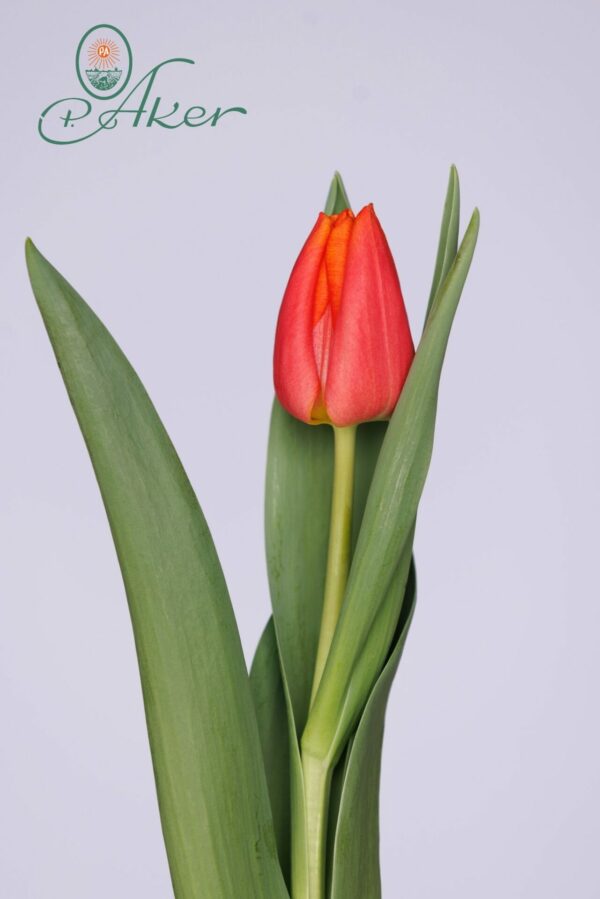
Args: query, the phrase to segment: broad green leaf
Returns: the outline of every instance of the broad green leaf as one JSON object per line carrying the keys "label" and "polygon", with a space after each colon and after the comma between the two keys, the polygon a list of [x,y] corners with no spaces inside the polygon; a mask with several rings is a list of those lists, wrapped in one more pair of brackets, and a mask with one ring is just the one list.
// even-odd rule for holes
{"label": "broad green leaf", "polygon": [[273,406],[269,437],[266,480],[265,517],[266,554],[273,613],[282,662],[287,681],[297,732],[301,732],[307,718],[320,626],[327,556],[333,470],[333,448],[332,429],[326,426],[311,426],[292,418],[275,399]]}
{"label": "broad green leaf", "polygon": [[[275,399],[271,418],[266,479],[265,522],[267,563],[275,626],[298,734],[302,731],[307,717],[320,628],[327,556],[333,473],[333,448],[332,429],[327,426],[310,426],[291,417]],[[353,532],[357,536],[370,484],[387,423],[375,422],[359,426],[357,434],[353,515]]]}
{"label": "broad green leaf", "polygon": [[392,683],[398,667],[414,611],[416,594],[414,565],[407,581],[406,594],[391,653],[370,695],[347,751],[335,828],[331,865],[330,899],[346,899],[362,897],[378,899],[381,895],[379,856],[379,798],[381,759],[386,707]]}
{"label": "broad green leaf", "polygon": [[[327,663],[302,739],[303,749],[312,757],[334,765],[354,726],[379,672],[378,667],[365,668],[360,686],[351,676],[365,650],[365,646],[376,618],[386,597],[401,554],[406,552],[431,457],[440,375],[451,327],[475,249],[480,217],[475,210],[460,249],[438,293],[409,374],[386,433],[375,470],[351,567],[344,603]],[[352,680],[352,693],[347,691]]]}
{"label": "broad green leaf", "polygon": [[446,276],[456,256],[458,245],[460,209],[460,191],[458,173],[456,167],[452,165],[450,171],[448,184],[442,219],[437,253],[431,289],[426,312],[425,323],[428,318],[438,291]]}
{"label": "broad green leaf", "polygon": [[[292,418],[275,399],[271,420],[266,481],[265,521],[266,525],[266,551],[276,636],[282,664],[284,694],[287,699],[289,733],[294,737],[285,745],[290,754],[290,776],[291,812],[294,829],[302,837],[304,830],[304,808],[303,777],[297,735],[302,729],[307,717],[320,626],[328,540],[333,470],[333,444],[331,428],[324,426],[310,426]],[[354,532],[358,532],[370,483],[387,423],[369,423],[358,427],[355,465]],[[306,846],[301,839],[296,839],[293,846],[292,877],[295,895],[302,896],[306,888]],[[282,742],[271,729],[265,728],[263,718],[273,720],[278,711],[264,709],[259,717],[264,751],[266,741]],[[270,693],[273,702],[278,703],[278,686],[272,683],[269,690],[264,689],[263,698]],[[272,745],[264,754],[269,779],[269,764],[266,760],[266,752],[271,758],[278,748]],[[275,767],[277,780],[280,769]]]}
{"label": "broad green leaf", "polygon": [[70,285],[28,241],[26,255],[33,289],[96,473],[124,579],[133,626],[164,836],[176,899],[255,899],[266,896],[282,899],[288,895],[279,865],[255,713],[237,628],[217,554],[200,507],[174,449],[138,377],[102,323]]}
{"label": "broad green leaf", "polygon": [[290,884],[291,824],[290,817],[290,767],[288,722],[285,695],[281,675],[279,656],[273,622],[271,617],[259,641],[250,672],[250,682],[256,711],[263,757],[269,792],[279,859],[286,883]]}
{"label": "broad green leaf", "polygon": [[329,215],[336,214],[350,208],[350,204],[343,182],[342,178],[339,172],[335,172],[329,191],[325,205],[324,212]]}
{"label": "broad green leaf", "polygon": [[388,425],[387,421],[364,423],[357,428],[355,464],[352,527],[352,544],[355,548],[369,491],[375,468],[381,447]]}

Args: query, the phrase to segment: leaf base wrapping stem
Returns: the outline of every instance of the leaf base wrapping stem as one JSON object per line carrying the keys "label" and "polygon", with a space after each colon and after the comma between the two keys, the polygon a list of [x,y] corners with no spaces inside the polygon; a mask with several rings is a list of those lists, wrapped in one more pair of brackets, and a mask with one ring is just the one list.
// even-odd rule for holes
{"label": "leaf base wrapping stem", "polygon": [[299,897],[294,896],[294,899],[325,899],[327,834],[328,830],[328,813],[331,784],[331,767],[325,762],[303,751],[302,758],[306,821],[307,875],[307,896]]}

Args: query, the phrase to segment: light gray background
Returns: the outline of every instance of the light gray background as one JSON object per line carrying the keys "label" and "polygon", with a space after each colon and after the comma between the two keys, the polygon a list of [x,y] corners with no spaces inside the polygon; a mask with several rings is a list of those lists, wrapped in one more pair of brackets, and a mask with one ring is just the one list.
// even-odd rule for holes
{"label": "light gray background", "polygon": [[[382,787],[382,859],[385,897],[407,899],[598,899],[600,886],[597,854],[600,794],[598,531],[599,148],[598,99],[600,8],[596,2],[308,2],[96,3],[61,0],[52,4],[7,4],[2,14],[1,327],[1,590],[0,894],[7,899],[165,899],[171,892],[158,818],[132,637],[121,579],[92,471],[26,280],[22,241],[28,233],[101,315],[140,373],[183,459],[212,529],[228,580],[248,659],[269,612],[262,539],[262,488],[271,385],[272,339],[278,306],[290,267],[322,203],[333,168],[341,168],[355,208],[373,200],[395,254],[413,327],[418,332],[429,288],[448,164],[455,161],[462,177],[464,220],[476,202],[483,212],[480,244],[454,329],[443,378],[434,460],[421,508],[416,544],[420,591],[416,617],[389,708]],[[37,114],[52,100],[80,92],[72,64],[82,32],[101,21],[114,23],[128,34],[139,75],[169,55],[191,56],[198,63],[164,80],[164,98],[208,105],[246,105],[248,118],[225,120],[213,131],[119,129],[72,148],[49,147],[36,135]]]}

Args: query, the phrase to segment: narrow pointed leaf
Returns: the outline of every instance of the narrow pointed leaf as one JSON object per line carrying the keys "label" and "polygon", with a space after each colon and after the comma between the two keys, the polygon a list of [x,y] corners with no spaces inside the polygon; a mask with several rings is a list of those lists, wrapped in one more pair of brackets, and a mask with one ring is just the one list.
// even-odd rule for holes
{"label": "narrow pointed leaf", "polygon": [[[284,839],[287,828],[291,843],[286,850],[280,850],[284,861],[284,869],[291,885],[291,895],[301,897],[306,895],[308,863],[306,842],[304,838],[306,833],[303,776],[297,732],[291,700],[285,673],[281,664],[281,654],[277,640],[277,634],[272,617],[259,642],[252,667],[251,679],[254,698],[261,708],[258,717],[265,766],[273,804],[278,810],[275,814],[276,828],[279,822],[278,842]],[[283,772],[287,769],[288,783],[283,787]],[[274,796],[273,792],[283,788],[283,796]],[[276,653],[279,662],[278,671],[273,662]],[[281,709],[282,695],[284,704],[284,715]],[[292,827],[296,835],[292,842]],[[287,816],[283,811],[287,804]]]}
{"label": "narrow pointed leaf", "polygon": [[388,587],[384,600],[380,605],[350,675],[345,691],[345,701],[339,712],[337,727],[341,733],[350,733],[355,726],[356,719],[384,665],[401,614],[406,592],[406,585],[411,567],[414,524],[411,529],[392,579]]}
{"label": "narrow pointed leaf", "polygon": [[178,457],[138,377],[102,323],[69,284],[28,241],[26,257],[33,289],[96,473],[124,579],[133,626],[164,836],[176,899],[253,899],[266,895],[283,899],[288,895],[279,866],[255,713],[238,633],[223,575],[207,525]]}
{"label": "narrow pointed leaf", "polygon": [[[479,216],[475,210],[455,260],[438,294],[406,382],[386,433],[375,470],[351,567],[344,603],[327,663],[302,739],[302,745],[312,756],[334,764],[349,735],[365,702],[378,671],[374,664],[370,684],[368,676],[363,678],[363,692],[347,693],[352,673],[363,650],[370,630],[383,602],[414,523],[431,456],[440,375],[452,323],[472,259],[477,239]],[[340,709],[344,709],[345,727],[339,727]]]}
{"label": "narrow pointed leaf", "polygon": [[460,189],[457,168],[453,165],[450,170],[448,185],[444,207],[434,273],[425,319],[427,321],[437,293],[447,274],[456,256],[458,245],[460,209]]}
{"label": "narrow pointed leaf", "polygon": [[416,595],[416,586],[413,566],[407,583],[402,612],[389,658],[370,695],[349,748],[344,770],[333,846],[330,899],[348,899],[353,896],[380,899],[381,889],[379,854],[379,802],[381,759],[386,707],[393,680],[396,674],[414,611]]}
{"label": "narrow pointed leaf", "polygon": [[290,816],[290,764],[289,731],[285,695],[281,675],[279,657],[273,621],[271,617],[260,639],[250,671],[250,683],[254,701],[269,792],[279,859],[286,884],[290,884],[291,821]]}
{"label": "narrow pointed leaf", "polygon": [[[289,796],[292,838],[291,855],[291,897],[306,897],[308,888],[308,851],[306,839],[306,809],[303,774],[299,743],[297,737],[297,728],[287,680],[285,670],[281,662],[281,649],[277,641],[280,661],[280,671],[287,712],[290,777],[290,787]],[[274,627],[274,633],[277,640],[277,631]]]}

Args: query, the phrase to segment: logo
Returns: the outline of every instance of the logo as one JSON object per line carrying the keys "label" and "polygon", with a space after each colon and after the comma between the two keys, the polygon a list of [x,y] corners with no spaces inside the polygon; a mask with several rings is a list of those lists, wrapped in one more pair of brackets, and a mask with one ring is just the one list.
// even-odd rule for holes
{"label": "logo", "polygon": [[[160,62],[135,82],[132,50],[126,35],[113,25],[101,24],[90,28],[82,37],[76,50],[76,73],[79,84],[87,96],[72,96],[54,101],[41,112],[38,122],[38,133],[43,140],[54,145],[72,145],[89,139],[100,133],[114,131],[122,121],[134,128],[173,130],[183,128],[216,127],[226,115],[247,115],[247,110],[243,106],[188,105],[175,101],[167,101],[156,93],[161,72],[168,66],[195,65],[194,59],[175,57]],[[118,106],[106,102],[119,97]]]}
{"label": "logo", "polygon": [[109,25],[100,25],[92,28],[84,34],[77,49],[76,64],[77,75],[84,90],[96,99],[109,99],[121,93],[128,84],[131,74],[133,62],[130,45],[125,36],[119,29]]}

